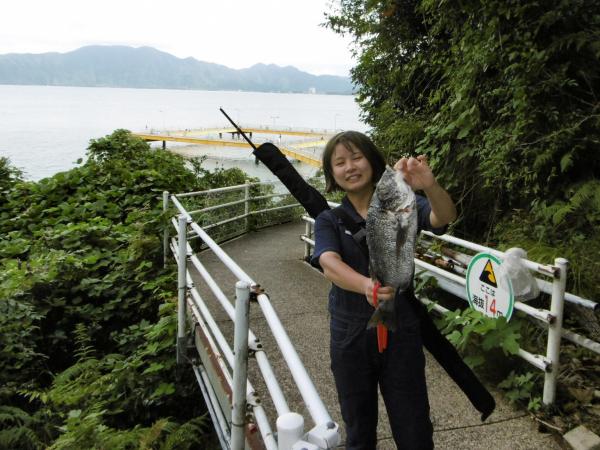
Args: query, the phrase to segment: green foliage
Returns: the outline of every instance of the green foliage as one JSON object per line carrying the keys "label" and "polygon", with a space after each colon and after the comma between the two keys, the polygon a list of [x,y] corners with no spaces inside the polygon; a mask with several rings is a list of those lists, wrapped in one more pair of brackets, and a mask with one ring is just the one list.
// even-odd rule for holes
{"label": "green foliage", "polygon": [[555,258],[561,257],[569,260],[568,278],[568,291],[577,293],[586,298],[598,299],[600,280],[600,262],[597,257],[600,252],[600,234],[588,234],[588,230],[582,230],[574,224],[570,230],[559,227],[549,228],[524,211],[514,211],[512,215],[501,220],[495,225],[494,234],[501,244],[500,248],[518,247],[527,249],[529,259],[543,263],[553,264]]}
{"label": "green foliage", "polygon": [[[20,377],[32,376],[40,369],[44,355],[38,352],[35,345],[39,329],[38,325],[42,316],[31,303],[8,298],[0,302],[2,309],[0,316],[0,385],[19,385],[15,381]],[[11,275],[10,271],[0,274],[0,292],[3,292],[2,286]]]}
{"label": "green foliage", "polygon": [[498,387],[506,391],[506,395],[509,400],[514,403],[521,402],[525,402],[527,406],[527,409],[534,412],[539,410],[542,405],[542,399],[538,392],[540,383],[539,382],[542,374],[538,373],[527,372],[519,375],[515,371],[511,371],[507,378],[500,383]]}
{"label": "green foliage", "polygon": [[[529,259],[551,264],[557,256],[570,260],[567,290],[590,299],[600,299],[600,236],[600,110],[600,3],[593,0],[550,0],[546,1],[512,0],[341,0],[340,5],[328,15],[327,26],[354,39],[354,52],[358,62],[352,73],[363,118],[370,127],[373,140],[392,160],[405,155],[426,154],[440,183],[448,188],[459,209],[459,218],[452,226],[452,234],[499,248],[520,247],[528,251]],[[521,339],[516,320],[492,326],[470,312],[452,312],[442,323],[450,339],[467,357],[467,361],[496,378],[517,366],[501,353],[512,354],[520,341],[527,349],[533,338],[525,328]],[[503,384],[512,399],[529,402],[529,410],[537,410],[540,404],[535,377],[515,371]],[[567,323],[572,308],[565,309]]]}
{"label": "green foliage", "polygon": [[5,157],[0,157],[0,204],[4,203],[5,197],[9,190],[13,186],[18,182],[22,180],[22,172],[18,169],[11,165],[10,160]]}
{"label": "green foliage", "polygon": [[[228,173],[227,184],[241,186],[237,189],[218,192],[207,192],[191,197],[184,197],[180,199],[187,211],[191,212],[194,219],[200,225],[210,231],[211,238],[218,242],[222,242],[247,232],[297,219],[305,210],[301,207],[292,207],[276,210],[272,209],[298,203],[284,187],[278,184],[268,184],[258,183],[258,179],[245,180],[241,171],[236,172],[232,171]],[[218,170],[207,176],[214,177],[222,177],[223,171]],[[198,173],[204,173],[204,169],[199,170],[193,169]],[[247,206],[249,216],[244,218]],[[250,182],[247,188],[243,185]],[[249,200],[246,205],[246,195]]]}
{"label": "green foliage", "polygon": [[114,131],[111,135],[96,139],[91,139],[88,149],[88,155],[89,161],[100,162],[105,162],[108,160],[117,158],[122,159],[128,159],[132,158],[134,162],[139,160],[136,156],[143,152],[149,151],[150,147],[146,142],[132,135],[128,130],[119,129]]}
{"label": "green foliage", "polygon": [[76,448],[111,449],[136,449],[145,450],[156,449],[165,450],[207,448],[207,439],[202,437],[207,430],[205,417],[194,418],[182,425],[162,418],[148,427],[137,426],[129,430],[122,430],[106,426],[103,421],[106,411],[102,411],[85,414],[78,410],[72,410],[62,430],[63,432],[50,448],[52,450],[68,450]]}
{"label": "green foliage", "polygon": [[[496,222],[516,210],[523,211],[546,231],[576,232],[590,239],[599,225],[600,123],[599,98],[600,74],[600,3],[592,0],[511,1],[369,0],[342,0],[340,8],[328,15],[328,25],[335,31],[353,36],[358,64],[352,71],[364,119],[371,126],[375,142],[393,158],[403,154],[426,153],[435,172],[457,201],[461,211],[454,232],[472,239],[497,240],[493,230]],[[548,245],[559,244],[561,234],[549,237]]]}
{"label": "green foliage", "polygon": [[171,448],[167,442],[180,442],[181,448],[194,447],[206,433],[201,402],[197,401],[197,387],[193,374],[176,375],[174,346],[176,331],[172,281],[176,276],[173,266],[163,268],[162,231],[167,219],[162,209],[162,191],[181,192],[219,187],[232,181],[245,182],[244,174],[238,171],[222,171],[215,174],[191,167],[184,159],[166,151],[153,149],[124,130],[118,130],[112,135],[90,142],[88,162],[79,167],[35,183],[20,181],[18,172],[1,160],[0,170],[9,175],[0,206],[0,367],[1,446],[15,448]]}
{"label": "green foliage", "polygon": [[205,417],[198,417],[180,427],[175,421],[159,417],[158,412],[174,417],[183,413],[177,410],[187,402],[191,411],[197,410],[189,402],[182,399],[192,388],[187,385],[188,392],[176,391],[173,383],[164,381],[176,379],[173,344],[176,334],[176,302],[167,302],[161,309],[161,319],[155,324],[148,323],[130,327],[131,334],[124,334],[137,342],[130,355],[120,354],[108,354],[100,359],[93,357],[86,330],[82,326],[77,327],[78,362],[56,376],[50,389],[42,394],[33,395],[43,400],[64,421],[60,428],[62,433],[52,448],[79,448],[84,445],[102,448],[157,448],[170,448],[166,441],[177,441],[183,448],[204,440],[207,429]]}
{"label": "green foliage", "polygon": [[474,368],[481,366],[486,362],[488,368],[493,365],[492,359],[498,356],[497,349],[505,356],[517,354],[519,349],[520,333],[520,323],[518,319],[514,318],[508,323],[504,317],[495,319],[487,317],[475,310],[468,308],[463,310],[450,311],[444,316],[441,328],[448,339],[465,357],[465,362]]}
{"label": "green foliage", "polygon": [[43,448],[43,444],[32,429],[35,424],[35,419],[26,412],[17,407],[4,405],[0,405],[0,449],[39,449]]}

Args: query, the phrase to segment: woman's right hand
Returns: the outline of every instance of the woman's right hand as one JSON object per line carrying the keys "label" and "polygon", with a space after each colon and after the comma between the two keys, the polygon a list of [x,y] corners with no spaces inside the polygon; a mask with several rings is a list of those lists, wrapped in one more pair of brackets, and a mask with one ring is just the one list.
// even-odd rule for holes
{"label": "woman's right hand", "polygon": [[[377,298],[378,302],[392,300],[394,296],[394,288],[387,286],[380,286],[377,290]],[[366,278],[365,288],[364,292],[370,305],[374,306],[373,295],[374,288],[377,281],[370,278]]]}

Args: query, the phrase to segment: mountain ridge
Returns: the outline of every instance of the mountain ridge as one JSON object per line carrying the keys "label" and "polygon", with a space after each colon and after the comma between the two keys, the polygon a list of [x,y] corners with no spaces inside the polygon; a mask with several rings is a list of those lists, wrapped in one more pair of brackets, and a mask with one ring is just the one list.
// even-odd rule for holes
{"label": "mountain ridge", "polygon": [[217,90],[241,90],[245,91],[338,94],[352,94],[353,88],[349,78],[331,75],[313,75],[288,65],[283,67],[272,64],[258,63],[243,69],[233,69],[223,65],[196,60],[192,57],[180,58],[152,47],[106,46],[93,45],[82,47],[67,53],[50,52],[41,54],[23,53],[12,53],[0,55],[0,84],[72,86]]}

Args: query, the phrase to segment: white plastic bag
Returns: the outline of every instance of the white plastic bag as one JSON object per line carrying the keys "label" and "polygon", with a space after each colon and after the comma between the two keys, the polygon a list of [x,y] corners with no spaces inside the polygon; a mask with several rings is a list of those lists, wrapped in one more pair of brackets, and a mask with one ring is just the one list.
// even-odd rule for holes
{"label": "white plastic bag", "polygon": [[512,285],[515,301],[524,301],[536,298],[539,294],[539,288],[535,279],[531,272],[524,265],[522,260],[527,258],[527,252],[520,248],[511,248],[506,251],[502,263],[499,268],[499,287],[508,291],[509,289],[507,279]]}

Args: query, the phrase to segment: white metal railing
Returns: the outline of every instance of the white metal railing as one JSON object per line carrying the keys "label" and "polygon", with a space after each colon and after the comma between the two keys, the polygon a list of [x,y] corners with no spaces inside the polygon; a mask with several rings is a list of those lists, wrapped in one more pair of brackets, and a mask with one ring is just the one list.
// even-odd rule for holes
{"label": "white metal railing", "polygon": [[[525,266],[539,275],[552,278],[550,282],[539,278],[535,278],[540,290],[551,295],[550,310],[533,307],[517,300],[514,305],[515,309],[535,319],[548,329],[548,337],[546,355],[533,354],[521,348],[518,352],[518,356],[544,372],[545,376],[543,396],[543,404],[553,404],[555,399],[559,360],[561,337],[600,355],[600,343],[594,341],[562,327],[563,310],[565,301],[597,311],[600,307],[596,302],[565,292],[568,262],[562,258],[557,258],[553,265],[541,264],[533,261],[525,260]],[[468,301],[465,277],[415,258],[416,274],[427,273],[436,278],[439,287],[461,299]],[[445,234],[440,236],[425,231],[421,233],[421,239],[436,239],[475,252],[488,252],[500,258],[505,257],[503,252]],[[304,256],[307,261],[315,244],[313,233],[314,219],[304,215],[305,233],[300,239],[304,242]],[[460,265],[467,266],[472,256],[461,252],[452,251],[452,257],[445,255],[435,255],[457,264],[453,267],[464,275],[467,269],[460,271]],[[436,312],[444,314],[450,311],[426,298],[419,298],[423,303],[431,305]]]}
{"label": "white metal railing", "polygon": [[[163,205],[165,213],[173,206],[179,213],[171,222],[177,233],[172,238],[166,228],[163,243],[166,256],[171,250],[178,264],[178,307],[177,362],[182,363],[186,357],[185,350],[190,331],[187,325],[190,321],[194,323],[194,336],[202,364],[193,363],[193,368],[217,430],[217,434],[223,448],[239,450],[248,445],[252,447],[252,432],[246,419],[247,410],[251,411],[262,438],[261,445],[269,449],[289,449],[295,444],[316,449],[332,448],[340,444],[339,427],[332,419],[299,357],[267,295],[258,290],[258,285],[211,237],[206,230],[220,225],[215,223],[202,227],[193,220],[193,214],[231,207],[232,203],[245,204],[244,213],[219,222],[243,221],[245,225],[241,230],[248,231],[248,216],[295,207],[297,203],[254,210],[250,207],[253,201],[275,198],[286,194],[250,195],[250,187],[270,183],[254,183],[206,191],[171,195],[167,192],[163,193]],[[249,299],[251,295],[256,298],[305,404],[315,426],[304,432],[304,418],[290,409],[260,341],[249,328]],[[188,239],[200,239],[237,278],[235,308],[230,302],[219,285],[193,252]],[[219,304],[234,323],[234,349],[231,348],[206,303],[192,282],[191,269],[200,276]],[[248,350],[253,353],[278,417],[276,422],[277,438],[251,383],[247,379]],[[216,193],[242,191],[245,199],[220,205],[213,205],[188,212],[181,200]]]}

